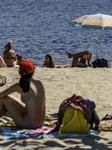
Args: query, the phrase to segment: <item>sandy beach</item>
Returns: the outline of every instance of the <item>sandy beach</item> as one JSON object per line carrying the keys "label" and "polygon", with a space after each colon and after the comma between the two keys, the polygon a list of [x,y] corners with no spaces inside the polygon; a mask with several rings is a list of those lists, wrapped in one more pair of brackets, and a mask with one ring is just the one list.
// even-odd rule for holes
{"label": "sandy beach", "polygon": [[[57,114],[59,107],[60,103],[65,99],[71,96],[75,93],[77,95],[79,95],[86,99],[86,98],[91,100],[95,102],[96,106],[96,110],[99,117],[101,119],[107,114],[112,114],[112,68],[59,68],[55,69],[43,68],[36,68],[35,71],[34,78],[42,81],[46,91],[46,121],[57,119]],[[84,149],[88,150],[90,149],[97,150],[102,149],[100,150],[112,149],[112,131],[99,131],[98,134],[90,136],[84,137],[78,136],[74,137],[64,136],[61,135],[57,137],[53,138],[44,138],[40,139],[30,138],[25,138],[15,139],[3,140],[2,134],[0,132],[0,149],[3,150],[3,148],[8,149],[36,149],[43,150],[41,149],[52,150],[57,150],[61,149],[65,150],[80,149],[78,150]],[[19,81],[19,79],[18,68],[10,68],[6,69],[1,67],[0,71],[0,75],[6,76],[7,80],[7,81],[5,85],[1,87],[0,88],[0,92],[15,83]],[[20,95],[17,93],[13,93],[16,97],[20,98]],[[9,116],[4,116],[5,119],[10,120]],[[2,119],[1,117],[0,122]]]}

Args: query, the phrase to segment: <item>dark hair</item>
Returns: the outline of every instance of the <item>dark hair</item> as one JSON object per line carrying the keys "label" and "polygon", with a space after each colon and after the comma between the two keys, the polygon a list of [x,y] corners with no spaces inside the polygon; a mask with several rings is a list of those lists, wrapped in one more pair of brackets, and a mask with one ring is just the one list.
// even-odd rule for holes
{"label": "dark hair", "polygon": [[50,61],[49,62],[49,66],[47,66],[52,68],[53,67],[52,64],[52,59],[51,55],[47,54],[45,57],[45,60],[47,56],[48,57]]}
{"label": "dark hair", "polygon": [[[30,78],[31,78],[33,74],[26,74],[24,75],[20,74],[21,76],[19,83],[21,88],[23,89],[23,92],[29,92],[30,86]],[[24,72],[26,72],[25,69]]]}
{"label": "dark hair", "polygon": [[17,58],[19,57],[23,58],[22,57],[20,54],[16,54]]}

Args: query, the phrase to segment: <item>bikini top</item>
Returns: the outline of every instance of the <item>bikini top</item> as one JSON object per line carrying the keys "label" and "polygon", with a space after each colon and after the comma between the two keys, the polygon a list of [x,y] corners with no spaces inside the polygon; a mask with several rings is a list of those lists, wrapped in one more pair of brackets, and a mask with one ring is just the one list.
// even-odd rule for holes
{"label": "bikini top", "polygon": [[32,93],[33,92],[29,91],[31,93],[25,96],[21,96],[21,101],[24,103],[28,102],[30,99],[36,96],[45,96],[45,93]]}

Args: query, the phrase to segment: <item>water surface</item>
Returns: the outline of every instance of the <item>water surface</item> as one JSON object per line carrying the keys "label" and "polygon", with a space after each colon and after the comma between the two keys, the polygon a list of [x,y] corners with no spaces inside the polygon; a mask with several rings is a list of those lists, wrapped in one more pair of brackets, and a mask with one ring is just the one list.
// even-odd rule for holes
{"label": "water surface", "polygon": [[[12,40],[13,48],[17,54],[21,54],[24,59],[29,59],[33,61],[35,65],[39,67],[43,64],[44,60],[46,54],[50,54],[53,58],[56,64],[62,65],[67,63],[71,64],[72,60],[67,58],[65,51],[66,50],[71,53],[75,53],[86,50],[90,51],[93,54],[92,61],[96,59],[97,39],[97,30],[93,29],[82,29],[73,27],[69,25],[69,22],[80,16],[84,15],[100,13],[110,15],[112,15],[112,7],[111,0],[88,0],[54,0],[12,0],[3,0],[5,1],[0,0],[1,7],[0,12],[0,20],[1,24],[0,33],[0,53],[1,57],[4,50],[4,45],[10,40]],[[106,30],[100,30],[99,35],[99,58],[103,58],[103,57],[109,61],[112,61],[112,30],[104,31]]]}

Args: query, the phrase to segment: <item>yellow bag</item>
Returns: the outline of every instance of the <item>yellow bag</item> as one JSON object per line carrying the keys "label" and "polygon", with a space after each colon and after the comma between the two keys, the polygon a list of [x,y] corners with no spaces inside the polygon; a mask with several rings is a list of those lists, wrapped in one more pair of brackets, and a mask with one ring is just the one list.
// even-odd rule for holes
{"label": "yellow bag", "polygon": [[89,127],[90,129],[90,124],[87,123],[87,120],[84,116],[81,110],[73,108],[74,107],[69,107],[71,108],[67,108],[64,113],[63,119],[62,120],[62,124],[60,126],[59,130],[59,134],[61,134],[61,132],[67,132],[65,133],[69,132],[70,134],[70,132],[75,133],[79,133],[81,134],[88,133]]}

